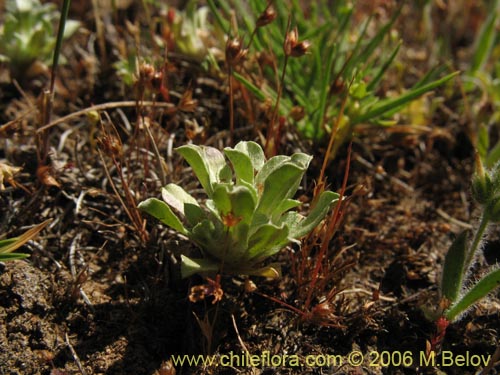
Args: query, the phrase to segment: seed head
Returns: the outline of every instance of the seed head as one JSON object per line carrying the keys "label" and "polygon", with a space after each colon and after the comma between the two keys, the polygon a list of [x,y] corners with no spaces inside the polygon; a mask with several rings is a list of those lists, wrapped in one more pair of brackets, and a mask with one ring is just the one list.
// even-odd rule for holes
{"label": "seed head", "polygon": [[275,9],[270,5],[264,11],[258,18],[256,22],[256,27],[262,27],[274,21],[274,20],[277,16]]}
{"label": "seed head", "polygon": [[248,52],[248,49],[243,48],[241,40],[237,38],[233,38],[228,40],[226,44],[226,50],[225,52],[226,56],[226,60],[229,66],[235,66],[244,59]]}
{"label": "seed head", "polygon": [[285,39],[284,46],[284,51],[287,56],[296,57],[300,57],[306,54],[312,43],[306,40],[301,42],[298,41],[298,30],[296,26],[293,30],[288,33]]}

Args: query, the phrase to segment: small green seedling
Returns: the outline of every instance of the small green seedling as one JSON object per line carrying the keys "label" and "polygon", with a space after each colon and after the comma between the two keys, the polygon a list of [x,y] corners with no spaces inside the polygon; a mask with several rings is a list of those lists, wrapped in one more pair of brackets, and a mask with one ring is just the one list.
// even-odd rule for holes
{"label": "small green seedling", "polygon": [[39,224],[25,232],[25,233],[18,237],[8,239],[0,240],[0,261],[3,262],[7,261],[23,259],[29,256],[29,254],[21,253],[12,253],[17,249],[36,236],[51,220],[49,219]]}
{"label": "small green seedling", "polygon": [[448,306],[442,315],[448,322],[454,322],[470,307],[500,285],[500,269],[496,268],[480,278],[480,280],[469,287],[467,277],[482,241],[491,223],[500,223],[500,165],[495,166],[492,170],[484,171],[478,156],[478,170],[472,182],[472,191],[474,199],[480,204],[482,211],[480,222],[470,243],[468,239],[468,232],[461,233],[452,244],[445,258],[441,288],[442,297],[446,300]]}
{"label": "small green seedling", "polygon": [[[301,202],[293,199],[312,157],[303,153],[296,153],[291,156],[278,155],[266,161],[262,148],[254,142],[240,142],[233,148],[225,148],[223,153],[212,147],[189,145],[182,146],[176,149],[191,166],[207,195],[208,199],[203,206],[182,188],[175,184],[169,184],[162,189],[162,200],[151,198],[139,203],[139,208],[190,239],[201,249],[204,257],[199,259],[192,259],[184,255],[181,256],[181,274],[184,278],[196,273],[207,274],[222,272],[233,274],[279,277],[279,268],[275,265],[259,266],[260,263],[278,252],[289,243],[297,240],[312,231],[326,215],[333,203],[338,201],[339,195],[328,190],[322,193],[306,218],[292,209],[299,206]],[[224,155],[229,159],[230,165],[226,162]]]}
{"label": "small green seedling", "polygon": [[[50,3],[42,4],[37,0],[7,0],[5,4],[5,10],[6,10],[4,23],[0,28],[0,61],[8,62],[12,76],[17,77],[24,73],[34,61],[39,60],[45,63],[49,63],[56,45],[56,39],[54,29],[54,25],[60,17],[60,13],[56,9],[55,5]],[[67,38],[76,32],[80,24],[79,22],[67,20],[63,38]]]}

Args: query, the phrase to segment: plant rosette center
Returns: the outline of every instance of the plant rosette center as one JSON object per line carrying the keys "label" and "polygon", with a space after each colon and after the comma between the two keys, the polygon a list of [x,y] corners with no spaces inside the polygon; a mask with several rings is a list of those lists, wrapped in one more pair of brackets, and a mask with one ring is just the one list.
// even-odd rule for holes
{"label": "plant rosette center", "polygon": [[301,205],[300,201],[293,199],[312,157],[303,153],[296,153],[290,156],[279,155],[266,160],[262,149],[256,142],[240,142],[233,148],[225,148],[223,153],[212,147],[189,145],[182,146],[176,149],[192,168],[208,198],[203,205],[181,187],[175,184],[169,184],[162,188],[162,199],[150,198],[140,203],[139,208],[190,239],[202,250],[203,258],[192,258],[181,254],[181,273],[183,278],[195,274],[211,274],[218,273],[278,277],[280,273],[278,265],[258,266],[265,260],[277,253],[292,241],[296,241],[310,232],[319,224],[339,197],[337,193],[326,191],[322,193],[307,217],[293,210]]}

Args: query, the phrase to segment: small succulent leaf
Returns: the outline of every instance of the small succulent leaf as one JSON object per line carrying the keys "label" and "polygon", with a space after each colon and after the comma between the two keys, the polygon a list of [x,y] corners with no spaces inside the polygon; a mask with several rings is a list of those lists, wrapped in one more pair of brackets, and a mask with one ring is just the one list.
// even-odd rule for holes
{"label": "small succulent leaf", "polygon": [[156,198],[150,198],[138,204],[138,208],[143,211],[159,220],[164,224],[181,233],[181,234],[188,235],[188,232],[182,223],[176,215],[172,211],[168,205],[164,202]]}
{"label": "small succulent leaf", "polygon": [[278,155],[269,159],[262,167],[255,177],[255,184],[258,188],[263,185],[268,176],[276,169],[280,166],[289,161],[291,157],[283,155]]}
{"label": "small succulent leaf", "polygon": [[236,177],[238,185],[242,180],[252,184],[253,184],[254,178],[254,168],[251,160],[249,156],[242,152],[234,149],[226,148],[224,152],[226,156],[230,161],[233,167]]}
{"label": "small succulent leaf", "polygon": [[257,171],[260,171],[264,165],[266,160],[264,153],[260,145],[254,142],[250,141],[241,141],[236,145],[234,149],[238,151],[242,152],[247,155],[250,159],[254,169]]}
{"label": "small succulent leaf", "polygon": [[208,196],[211,197],[213,193],[212,183],[213,184],[219,181],[219,176],[221,171],[226,165],[226,164],[223,154],[215,148],[205,146],[185,145],[175,149],[179,152],[192,168]]}
{"label": "small succulent leaf", "polygon": [[248,246],[248,254],[247,252],[248,259],[260,261],[278,252],[288,241],[288,236],[289,230],[285,225],[279,226],[271,224],[262,225],[249,239]]}
{"label": "small succulent leaf", "polygon": [[484,297],[500,285],[500,268],[492,271],[485,276],[478,282],[462,297],[445,312],[445,316],[449,321],[453,322],[460,314],[466,310],[475,303]]}
{"label": "small succulent leaf", "polygon": [[463,279],[465,263],[467,255],[467,239],[468,231],[464,231],[455,238],[446,255],[444,262],[441,285],[441,292],[443,297],[444,297],[452,303],[455,302],[461,291]]}
{"label": "small succulent leaf", "polygon": [[184,205],[187,203],[198,206],[197,200],[188,193],[181,187],[175,184],[171,183],[161,189],[162,199],[170,206],[183,215],[185,215],[184,210]]}
{"label": "small succulent leaf", "polygon": [[296,239],[300,238],[306,235],[312,231],[321,221],[325,217],[329,211],[331,207],[332,203],[338,201],[339,197],[337,193],[329,191],[324,191],[320,196],[314,208],[310,212],[307,217],[295,226],[290,228],[290,237]]}
{"label": "small succulent leaf", "polygon": [[187,220],[190,226],[193,227],[199,223],[203,220],[206,219],[206,215],[204,211],[196,204],[196,205],[188,203],[184,203],[184,213]]}
{"label": "small succulent leaf", "polygon": [[200,273],[215,273],[219,271],[220,264],[213,261],[205,258],[199,259],[200,258],[192,259],[184,255],[181,255],[181,277],[186,278],[195,274]]}
{"label": "small succulent leaf", "polygon": [[285,163],[273,171],[265,180],[261,197],[258,206],[257,211],[271,217],[273,210],[285,200],[291,198],[296,193],[297,187],[301,180],[305,170],[291,163]]}

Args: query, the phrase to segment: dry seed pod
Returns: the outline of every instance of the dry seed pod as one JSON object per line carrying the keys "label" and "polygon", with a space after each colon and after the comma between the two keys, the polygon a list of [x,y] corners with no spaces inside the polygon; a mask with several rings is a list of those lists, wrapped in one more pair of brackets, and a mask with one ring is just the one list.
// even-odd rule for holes
{"label": "dry seed pod", "polygon": [[248,52],[248,50],[243,48],[241,40],[237,38],[233,38],[228,40],[226,44],[226,52],[225,50],[226,57],[226,61],[229,66],[234,66],[241,62],[244,59]]}
{"label": "dry seed pod", "polygon": [[272,22],[276,19],[277,15],[277,14],[274,8],[270,5],[269,5],[259,17],[256,22],[256,27],[262,27]]}
{"label": "dry seed pod", "polygon": [[298,40],[298,30],[296,26],[293,30],[288,33],[285,39],[284,46],[284,51],[287,56],[296,57],[300,57],[306,54],[312,44],[308,40],[300,42]]}

